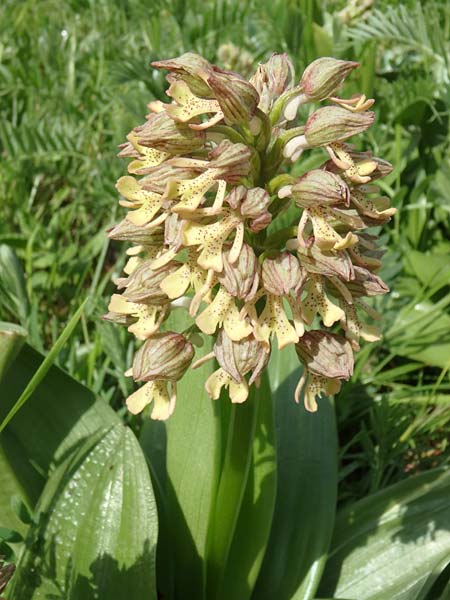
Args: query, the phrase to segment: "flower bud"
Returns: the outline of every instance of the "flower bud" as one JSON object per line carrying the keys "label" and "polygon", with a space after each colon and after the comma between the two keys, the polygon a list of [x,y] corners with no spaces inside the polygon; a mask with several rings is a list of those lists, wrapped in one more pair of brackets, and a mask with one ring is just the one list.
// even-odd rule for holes
{"label": "flower bud", "polygon": [[367,269],[356,266],[354,268],[355,276],[354,280],[348,283],[347,286],[352,295],[356,297],[367,296],[369,297],[389,293],[389,287],[376,275]]}
{"label": "flower bud", "polygon": [[338,176],[323,170],[315,169],[308,172],[299,179],[297,183],[292,186],[292,196],[297,206],[303,208],[327,205],[335,205],[340,204],[349,205],[350,197],[349,189],[345,182]]}
{"label": "flower bud", "polygon": [[214,349],[214,353],[221,368],[225,371],[237,382],[241,382],[246,374],[252,371],[249,382],[249,386],[255,381],[267,364],[270,354],[264,344],[258,341],[251,335],[237,342],[230,339],[223,329],[218,334]]}
{"label": "flower bud", "polygon": [[213,73],[208,77],[207,81],[224,115],[225,122],[229,124],[235,124],[249,121],[256,111],[259,100],[259,95],[255,88],[247,81],[239,75],[230,71],[226,71],[215,67]]}
{"label": "flower bud", "polygon": [[238,258],[234,265],[229,262],[230,249],[223,253],[223,271],[217,277],[221,285],[233,296],[246,301],[250,301],[254,296],[258,288],[259,283],[258,264],[257,258],[253,250],[248,244],[244,243]]}
{"label": "flower bud", "polygon": [[173,164],[175,159],[170,159],[157,166],[146,170],[146,176],[139,181],[143,190],[155,192],[161,194],[165,193],[167,187],[168,181],[180,181],[193,178],[198,174],[199,169],[178,166]]}
{"label": "flower bud", "polygon": [[345,250],[337,252],[327,252],[313,245],[309,248],[304,248],[300,246],[297,249],[297,255],[301,266],[310,273],[314,273],[330,277],[336,276],[345,281],[350,281],[355,277],[353,264],[348,254]]}
{"label": "flower bud", "polygon": [[240,210],[243,217],[250,219],[249,223],[249,227],[252,232],[256,233],[266,228],[271,222],[272,216],[268,209],[270,202],[270,197],[267,191],[262,188],[250,188],[247,193],[246,196],[241,205]]}
{"label": "flower bud", "polygon": [[138,226],[125,219],[107,231],[109,238],[114,240],[125,241],[149,246],[154,245],[159,246],[163,239],[163,235],[162,228],[149,227],[143,226]]}
{"label": "flower bud", "polygon": [[296,351],[299,358],[305,365],[308,371],[313,374],[334,379],[349,379],[353,372],[354,362],[352,349],[350,343],[340,336],[322,331],[314,330],[305,333],[296,345]]}
{"label": "flower bud", "polygon": [[154,260],[146,260],[128,277],[118,281],[118,289],[127,288],[123,295],[129,302],[143,302],[147,304],[161,304],[169,302],[169,298],[162,290],[160,286],[161,282],[169,275],[174,272],[180,267],[179,263],[172,261],[157,269],[153,270],[150,266]]}
{"label": "flower bud", "polygon": [[146,123],[134,129],[138,142],[141,146],[153,148],[174,154],[181,154],[198,149],[203,147],[206,135],[203,131],[195,131],[187,125],[183,123],[176,123],[165,111],[155,114],[151,114]]}
{"label": "flower bud", "polygon": [[265,289],[270,293],[276,296],[281,296],[288,295],[292,291],[297,292],[300,288],[303,282],[303,274],[298,259],[290,253],[286,251],[279,254],[276,258],[272,259],[266,258],[262,265],[262,282]]}
{"label": "flower bud", "polygon": [[225,171],[220,174],[220,178],[231,184],[239,183],[242,178],[248,176],[250,169],[251,150],[245,145],[240,143],[235,144],[227,140],[223,140],[219,145],[210,152],[208,156],[209,160],[208,168],[213,169],[222,169]]}
{"label": "flower bud", "polygon": [[339,60],[331,57],[322,57],[312,62],[304,71],[300,83],[300,88],[303,94],[307,96],[309,100],[319,101],[333,96],[342,84],[349,73],[354,69],[360,65],[355,62]]}
{"label": "flower bud", "polygon": [[172,213],[166,218],[164,225],[164,243],[168,246],[177,247],[175,248],[181,247],[182,243],[182,228],[183,222],[180,218],[178,214]]}
{"label": "flower bud", "polygon": [[286,54],[273,54],[267,62],[259,65],[256,72],[250,80],[251,84],[255,87],[260,97],[259,108],[264,112],[268,113],[279,96],[292,87],[292,81],[294,70],[292,63]]}
{"label": "flower bud", "polygon": [[374,112],[352,113],[343,108],[335,106],[326,106],[315,111],[308,119],[306,123],[304,135],[307,145],[311,147],[324,146],[336,142],[341,141],[366,130],[371,126],[374,120]]}
{"label": "flower bud", "polygon": [[151,65],[156,68],[170,71],[175,76],[174,79],[182,79],[187,83],[194,94],[207,97],[212,95],[209,85],[206,82],[206,80],[213,70],[212,65],[205,59],[194,53],[185,53],[179,57],[165,60],[152,62]]}
{"label": "flower bud", "polygon": [[248,189],[241,185],[234,188],[227,197],[226,200],[231,207],[235,210],[239,210],[240,213],[244,218],[249,219],[249,227],[252,232],[256,233],[266,228],[270,223],[272,219],[272,214],[267,210],[270,203],[270,197],[267,191],[262,188],[254,188]]}
{"label": "flower bud", "polygon": [[134,381],[153,381],[157,380],[170,381],[178,381],[183,376],[190,364],[194,355],[194,349],[192,345],[183,335],[172,332],[163,332],[155,335],[146,341],[136,353],[134,358],[132,370]]}

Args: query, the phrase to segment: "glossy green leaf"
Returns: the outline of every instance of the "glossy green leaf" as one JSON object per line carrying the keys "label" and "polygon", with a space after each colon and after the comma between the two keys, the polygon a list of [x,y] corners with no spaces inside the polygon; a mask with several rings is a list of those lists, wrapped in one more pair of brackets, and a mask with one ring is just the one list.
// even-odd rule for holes
{"label": "glossy green leaf", "polygon": [[11,505],[11,499],[15,496],[22,494],[22,490],[18,483],[14,473],[2,450],[0,449],[0,526],[12,528],[23,533],[25,532],[27,528],[20,520],[15,513]]}
{"label": "glossy green leaf", "polygon": [[[0,435],[0,444],[10,465],[28,500],[34,505],[42,490],[49,472],[72,450],[99,428],[120,422],[119,416],[103,401],[96,399],[91,392],[57,367],[52,366],[43,380],[23,407]],[[42,356],[25,344],[2,382],[2,397],[0,405],[0,420],[6,415],[19,397],[43,360]]]}
{"label": "glossy green leaf", "polygon": [[294,402],[294,392],[300,373],[294,349],[289,347],[280,352],[274,349],[269,370],[269,374],[275,402],[278,473],[277,495],[273,523],[267,550],[256,585],[253,600],[268,600],[274,598],[281,600],[301,599],[306,600],[314,598],[324,566],[333,528],[337,489],[337,436],[333,404],[329,399],[321,399],[317,413],[311,414]]}
{"label": "glossy green leaf", "polygon": [[356,502],[338,515],[329,558],[321,587],[322,594],[333,594],[357,600],[418,600],[423,598],[449,559],[450,553],[450,469],[440,469],[414,476]]}
{"label": "glossy green leaf", "polygon": [[[207,533],[215,495],[220,464],[221,431],[219,414],[222,400],[215,403],[208,397],[204,389],[205,380],[216,367],[212,360],[197,369],[188,371],[177,386],[177,405],[174,413],[165,424],[149,420],[145,422],[141,436],[141,443],[150,461],[163,495],[165,518],[167,522],[167,531],[163,525],[162,536],[158,544],[158,581],[160,581],[160,566],[164,573],[161,577],[161,588],[168,594],[174,585],[176,597],[201,598],[204,582],[204,560],[206,553]],[[166,326],[182,331],[184,315],[177,311]],[[205,340],[204,346],[196,351],[196,359],[211,350],[210,340]],[[168,581],[170,569],[167,563],[173,559],[175,582]]]}
{"label": "glossy green leaf", "polygon": [[37,506],[35,522],[31,527],[26,543],[27,549],[20,559],[16,573],[8,592],[8,598],[83,600],[102,598],[126,598],[130,600],[156,600],[155,563],[157,528],[156,510],[148,468],[139,444],[130,430],[119,423],[108,430],[103,430],[92,436],[73,454],[57,467],[49,479]]}
{"label": "glossy green leaf", "polygon": [[258,405],[257,417],[253,441],[252,454],[247,482],[223,579],[217,598],[225,600],[232,598],[243,600],[250,598],[263,559],[269,536],[274,507],[276,490],[276,463],[274,415],[272,397],[267,374],[263,374],[259,389],[255,390],[254,400]]}

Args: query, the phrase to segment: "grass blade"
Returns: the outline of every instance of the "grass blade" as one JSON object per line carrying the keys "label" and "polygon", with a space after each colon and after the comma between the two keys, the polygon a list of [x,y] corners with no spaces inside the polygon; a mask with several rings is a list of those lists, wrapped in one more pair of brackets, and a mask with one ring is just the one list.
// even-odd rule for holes
{"label": "grass blade", "polygon": [[64,329],[49,353],[39,367],[18,399],[5,417],[0,425],[0,434],[15,415],[30,397],[44,378],[64,345],[74,330],[82,314],[88,299],[86,298],[72,317]]}

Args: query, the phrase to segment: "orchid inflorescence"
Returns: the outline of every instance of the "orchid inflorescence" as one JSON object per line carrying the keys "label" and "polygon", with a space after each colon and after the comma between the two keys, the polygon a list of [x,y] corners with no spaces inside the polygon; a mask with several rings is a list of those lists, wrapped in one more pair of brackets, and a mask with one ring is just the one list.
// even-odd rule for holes
{"label": "orchid inflorescence", "polygon": [[[353,371],[353,350],[359,350],[359,338],[370,341],[379,339],[378,329],[360,318],[363,313],[376,320],[380,315],[362,299],[389,291],[377,274],[381,256],[376,237],[362,230],[387,222],[395,211],[373,182],[391,171],[392,165],[368,152],[357,151],[344,141],[370,128],[375,115],[368,110],[374,102],[361,94],[348,100],[335,96],[338,89],[357,63],[325,57],[311,63],[295,86],[293,65],[285,54],[276,54],[258,68],[249,81],[234,72],[218,68],[193,53],[153,63],[153,67],[167,70],[169,103],[151,101],[146,122],[130,133],[118,156],[130,158],[129,175],[119,178],[116,187],[123,198],[119,203],[129,209],[126,218],[108,232],[111,239],[132,242],[124,276],[116,281],[120,294],[113,294],[106,319],[125,325],[142,343],[127,374],[145,384],[127,399],[128,410],[136,414],[152,401],[152,418],[165,420],[175,408],[176,385],[189,367],[194,368],[213,357],[220,367],[208,377],[205,386],[210,397],[217,400],[223,387],[227,387],[232,402],[245,402],[251,385],[257,383],[268,362],[275,337],[280,349],[293,343],[304,368],[295,396],[298,402],[302,391],[307,410],[317,410],[316,397],[335,394]],[[316,148],[325,153],[323,164],[297,178],[288,173],[288,165],[299,160],[305,150]],[[165,323],[172,310],[185,310],[193,320],[183,332],[168,331]],[[194,343],[201,333],[214,337],[213,351],[194,362]],[[301,125],[294,122],[306,107],[325,100],[330,104],[313,110]]]}

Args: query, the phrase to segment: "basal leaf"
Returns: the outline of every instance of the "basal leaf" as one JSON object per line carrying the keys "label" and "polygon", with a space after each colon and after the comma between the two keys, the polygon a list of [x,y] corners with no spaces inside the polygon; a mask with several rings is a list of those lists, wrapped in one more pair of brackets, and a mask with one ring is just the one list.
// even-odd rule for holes
{"label": "basal leaf", "polygon": [[438,469],[414,476],[354,503],[338,515],[329,558],[321,587],[321,593],[347,597],[354,600],[417,600],[423,597],[450,557],[450,469]]}
{"label": "basal leaf", "polygon": [[[30,503],[34,505],[42,490],[49,472],[72,450],[85,439],[100,428],[120,422],[119,416],[103,401],[96,399],[90,391],[56,366],[52,366],[43,380],[23,407],[0,435],[0,445]],[[8,371],[2,383],[2,397],[0,405],[0,420],[6,415],[19,397],[43,360],[42,356],[30,347],[25,345]]]}
{"label": "basal leaf", "polygon": [[157,529],[156,509],[147,465],[139,444],[130,430],[119,423],[108,430],[103,430],[92,436],[73,454],[57,467],[49,479],[37,506],[35,519],[26,541],[27,548],[20,560],[7,598],[83,600],[103,598],[126,598],[130,600],[156,600],[155,562]]}

